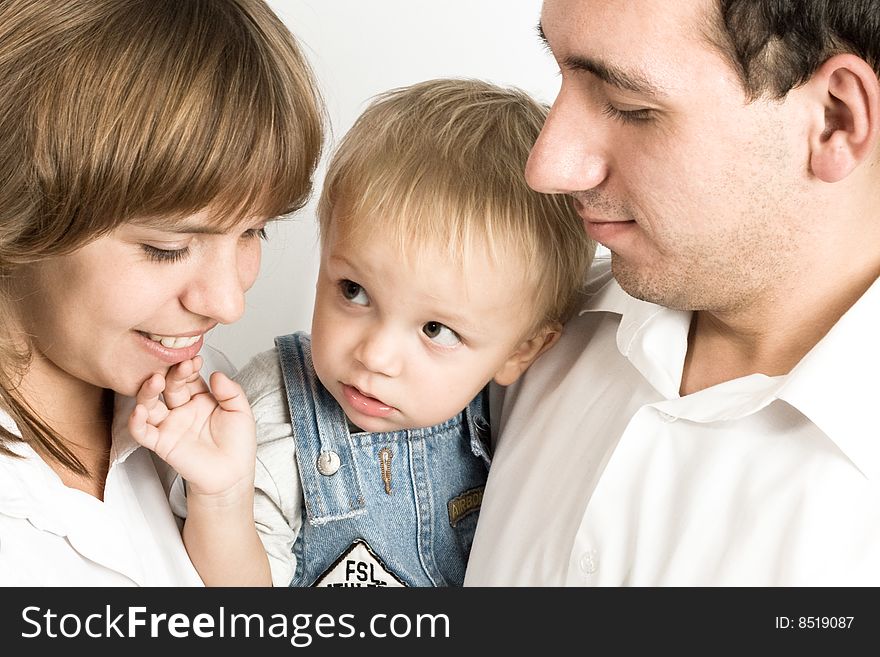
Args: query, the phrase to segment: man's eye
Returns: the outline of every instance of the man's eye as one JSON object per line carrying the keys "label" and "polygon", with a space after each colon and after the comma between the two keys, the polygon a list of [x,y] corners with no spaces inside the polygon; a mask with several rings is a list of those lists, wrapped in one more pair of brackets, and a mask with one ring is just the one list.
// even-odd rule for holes
{"label": "man's eye", "polygon": [[460,343],[460,338],[455,332],[443,324],[435,321],[431,321],[423,325],[422,330],[425,335],[432,341],[443,346],[454,346]]}
{"label": "man's eye", "polygon": [[608,102],[603,108],[602,112],[613,119],[618,120],[624,123],[639,123],[649,121],[652,117],[652,110],[647,108],[630,110],[621,110]]}
{"label": "man's eye", "polygon": [[169,263],[177,262],[185,258],[189,253],[189,248],[185,247],[180,249],[162,249],[146,244],[140,244],[143,250],[151,261]]}
{"label": "man's eye", "polygon": [[350,302],[355,304],[365,306],[369,305],[369,298],[365,290],[358,284],[350,280],[346,279],[339,282],[339,289],[344,298]]}

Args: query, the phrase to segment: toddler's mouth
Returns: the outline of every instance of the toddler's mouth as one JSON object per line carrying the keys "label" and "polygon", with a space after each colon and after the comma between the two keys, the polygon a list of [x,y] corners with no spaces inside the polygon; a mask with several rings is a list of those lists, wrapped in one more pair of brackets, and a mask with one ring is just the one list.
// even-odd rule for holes
{"label": "toddler's mouth", "polygon": [[374,417],[386,417],[396,410],[394,407],[388,405],[381,400],[367,394],[355,387],[347,384],[342,384],[343,394],[350,405],[353,409],[362,414]]}

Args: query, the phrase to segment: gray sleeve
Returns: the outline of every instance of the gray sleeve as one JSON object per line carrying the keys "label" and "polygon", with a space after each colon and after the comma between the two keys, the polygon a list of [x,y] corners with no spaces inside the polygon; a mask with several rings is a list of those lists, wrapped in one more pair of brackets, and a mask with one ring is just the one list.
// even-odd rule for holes
{"label": "gray sleeve", "polygon": [[206,343],[199,353],[203,360],[203,365],[201,370],[201,374],[206,381],[210,378],[210,374],[215,371],[220,371],[231,377],[235,376],[236,372],[236,368],[223,352]]}
{"label": "gray sleeve", "polygon": [[272,349],[256,356],[240,370],[235,378],[244,390],[252,407],[256,422],[257,446],[254,511],[256,527],[269,558],[273,586],[287,586],[295,573],[296,562],[292,549],[301,527],[302,492],[295,457],[294,444],[282,376],[276,349]]}

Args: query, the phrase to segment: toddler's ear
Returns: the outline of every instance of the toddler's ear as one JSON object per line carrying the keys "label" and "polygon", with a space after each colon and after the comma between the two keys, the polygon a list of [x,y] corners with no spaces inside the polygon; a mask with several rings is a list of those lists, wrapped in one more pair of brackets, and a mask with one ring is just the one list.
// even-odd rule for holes
{"label": "toddler's ear", "polygon": [[494,377],[494,381],[501,386],[508,386],[515,382],[537,357],[552,347],[560,337],[562,328],[560,324],[551,324],[543,327],[532,337],[522,342],[508,358]]}

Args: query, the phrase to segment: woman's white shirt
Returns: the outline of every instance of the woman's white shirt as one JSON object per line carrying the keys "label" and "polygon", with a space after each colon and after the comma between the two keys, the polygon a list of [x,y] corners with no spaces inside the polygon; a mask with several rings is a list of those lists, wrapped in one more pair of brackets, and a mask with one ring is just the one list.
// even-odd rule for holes
{"label": "woman's white shirt", "polygon": [[[117,397],[109,468],[102,501],[82,491],[65,486],[55,472],[25,443],[13,443],[7,446],[22,458],[0,454],[0,586],[202,586],[202,582],[187,554],[180,533],[180,520],[174,516],[168,502],[168,490],[176,475],[164,462],[132,439],[125,427],[134,401]],[[235,370],[220,352],[207,348],[201,353],[205,359],[204,373],[219,369],[231,374]],[[8,415],[0,410],[0,424],[18,435],[17,428]]]}
{"label": "woman's white shirt", "polygon": [[[63,484],[57,474],[27,444],[13,443],[7,446],[22,458],[15,458],[0,454],[0,586],[203,586],[202,581],[187,554],[180,533],[181,521],[174,516],[168,503],[168,492],[177,475],[165,462],[134,441],[125,427],[134,401],[118,397],[114,411],[113,439],[103,501]],[[221,352],[206,345],[200,353],[205,362],[201,371],[206,377],[216,369],[234,375],[236,369]],[[18,435],[18,429],[7,414],[0,410],[0,424]]]}
{"label": "woman's white shirt", "polygon": [[[181,538],[180,528],[169,506],[164,482],[170,479],[167,466],[133,441],[127,431],[115,429],[103,502],[82,491],[65,486],[55,472],[25,443],[12,443],[9,447],[22,458],[0,455],[0,586],[201,586],[202,582],[188,557]],[[2,425],[17,433],[17,429],[7,414],[0,411]],[[128,414],[122,406],[130,400],[119,400],[115,417],[125,419]]]}

